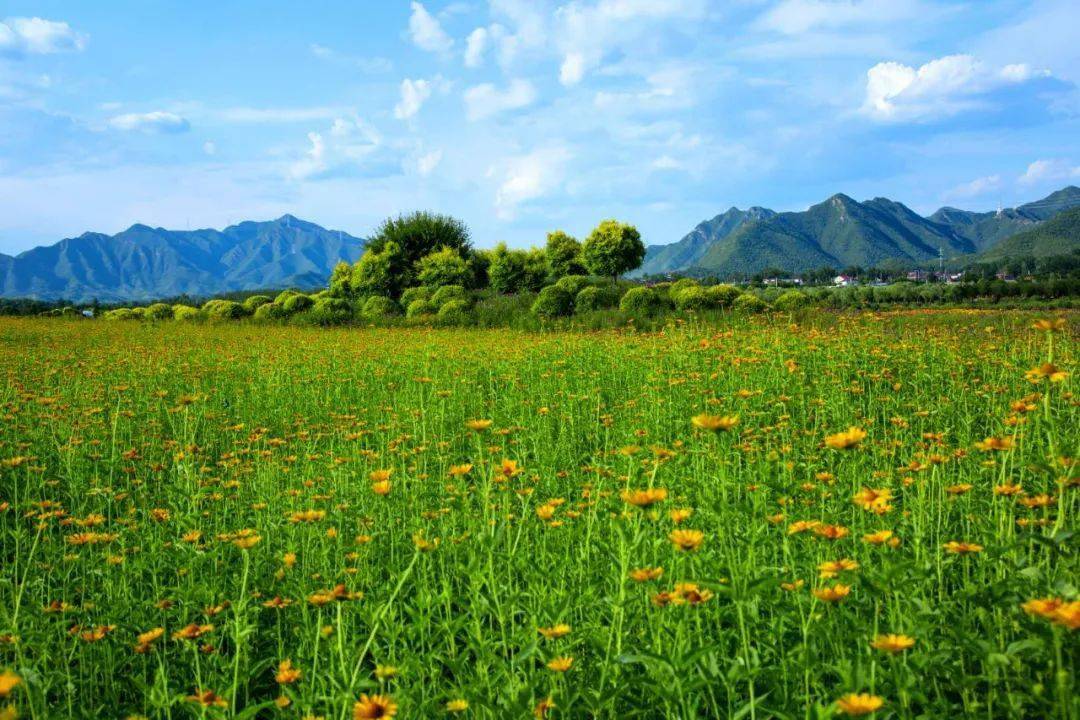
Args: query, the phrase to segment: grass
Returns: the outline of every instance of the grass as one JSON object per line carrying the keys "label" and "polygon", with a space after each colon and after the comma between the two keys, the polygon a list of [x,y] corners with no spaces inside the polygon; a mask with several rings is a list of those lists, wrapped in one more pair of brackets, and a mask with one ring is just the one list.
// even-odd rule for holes
{"label": "grass", "polygon": [[[323,717],[399,717],[824,718],[865,710],[876,718],[1076,718],[1080,612],[1077,604],[1078,414],[1073,377],[1024,377],[1047,362],[1068,373],[1075,363],[1075,314],[1052,333],[1031,328],[1038,315],[1009,311],[915,311],[806,318],[798,327],[784,316],[729,318],[714,327],[675,323],[657,332],[529,333],[503,329],[320,329],[276,326],[97,323],[0,319],[0,707],[27,717]],[[913,647],[887,652],[870,644],[890,632],[914,639]],[[692,419],[702,426],[737,417],[730,430],[704,431]],[[1042,597],[1073,604],[1027,604]]]}

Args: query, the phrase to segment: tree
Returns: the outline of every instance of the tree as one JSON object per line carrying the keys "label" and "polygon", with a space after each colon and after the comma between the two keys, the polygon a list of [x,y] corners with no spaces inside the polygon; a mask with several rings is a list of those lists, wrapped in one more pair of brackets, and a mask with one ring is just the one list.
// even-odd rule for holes
{"label": "tree", "polygon": [[582,246],[580,242],[560,229],[547,234],[546,255],[549,268],[549,276],[552,281],[570,275],[583,275],[586,271],[582,258]]}
{"label": "tree", "polygon": [[425,286],[432,287],[439,287],[447,285],[463,285],[468,281],[470,274],[469,268],[464,258],[452,248],[444,246],[440,249],[425,256],[417,263],[417,276],[420,283]]}
{"label": "tree", "polygon": [[358,294],[367,296],[374,295],[383,295],[397,299],[406,286],[406,261],[401,249],[396,242],[391,241],[382,245],[380,250],[369,246],[353,269],[352,287]]}
{"label": "tree", "polygon": [[622,274],[640,266],[645,256],[645,248],[639,233],[635,227],[612,220],[605,220],[594,229],[585,241],[582,254],[585,265],[593,274],[611,277],[614,281]]}
{"label": "tree", "polygon": [[489,284],[497,293],[508,294],[519,292],[523,288],[525,277],[525,265],[526,253],[508,249],[505,243],[499,243],[490,253],[490,263],[488,269]]}
{"label": "tree", "polygon": [[331,274],[329,282],[329,289],[331,296],[341,298],[350,297],[353,293],[352,281],[353,275],[353,266],[343,261],[337,263],[334,267]]}
{"label": "tree", "polygon": [[385,220],[368,243],[368,249],[381,252],[387,244],[392,242],[397,244],[409,271],[423,257],[443,247],[448,247],[465,257],[471,249],[470,234],[466,224],[450,216],[423,211],[418,211]]}

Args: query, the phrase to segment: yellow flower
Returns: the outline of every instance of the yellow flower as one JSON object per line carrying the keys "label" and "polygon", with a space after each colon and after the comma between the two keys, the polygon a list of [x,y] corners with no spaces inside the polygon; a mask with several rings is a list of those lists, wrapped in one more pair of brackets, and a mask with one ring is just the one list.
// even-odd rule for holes
{"label": "yellow flower", "polygon": [[867,434],[865,431],[857,427],[852,426],[845,431],[827,436],[824,443],[830,448],[843,450],[850,449],[857,447]]}
{"label": "yellow flower", "polygon": [[850,571],[858,569],[859,565],[856,561],[847,558],[835,561],[828,561],[821,563],[818,567],[821,579],[829,579],[834,577],[844,571]]}
{"label": "yellow flower", "polygon": [[226,700],[211,690],[202,690],[196,689],[193,695],[186,696],[186,700],[196,703],[205,707],[226,707],[228,704]]}
{"label": "yellow flower", "polygon": [[645,567],[634,569],[629,572],[629,577],[637,582],[644,582],[657,579],[661,577],[663,573],[663,567]]}
{"label": "yellow flower", "polygon": [[943,546],[946,551],[956,554],[972,554],[980,552],[984,549],[980,544],[957,541],[951,541],[944,544]]}
{"label": "yellow flower", "polygon": [[375,675],[378,679],[383,680],[395,677],[398,673],[397,667],[388,665],[377,665],[375,671]]}
{"label": "yellow flower", "polygon": [[711,432],[724,432],[729,431],[735,427],[739,421],[739,416],[718,416],[707,414],[700,414],[692,417],[691,422],[697,428]]}
{"label": "yellow flower", "polygon": [[882,545],[889,541],[894,535],[893,531],[889,530],[882,530],[872,533],[863,535],[863,540],[868,543],[874,545]]}
{"label": "yellow flower", "polygon": [[824,587],[812,590],[812,592],[815,597],[824,602],[838,602],[850,595],[851,587],[843,584],[838,583],[830,587]]}
{"label": "yellow flower", "polygon": [[849,694],[844,696],[837,700],[837,706],[841,711],[850,716],[861,716],[870,714],[881,708],[885,701],[880,697],[864,693],[862,694]]}
{"label": "yellow flower", "polygon": [[863,487],[860,491],[853,496],[852,501],[857,505],[865,510],[874,512],[878,514],[884,514],[893,508],[888,502],[893,498],[892,492],[889,488],[873,489]]}
{"label": "yellow flower", "polygon": [[1050,363],[1045,363],[1026,372],[1025,376],[1030,382],[1037,383],[1045,379],[1053,383],[1063,382],[1069,375],[1069,373]]}
{"label": "yellow flower", "polygon": [[534,707],[533,713],[534,717],[540,720],[546,718],[550,710],[555,708],[556,706],[552,698],[550,697],[542,700]]}
{"label": "yellow flower", "polygon": [[911,648],[915,643],[915,639],[909,636],[901,634],[886,634],[876,636],[870,645],[874,648],[892,654],[896,654]]}
{"label": "yellow flower", "polygon": [[704,532],[696,530],[691,530],[675,529],[669,535],[669,540],[678,548],[683,551],[695,551],[700,547],[704,539]]}
{"label": "yellow flower", "polygon": [[563,673],[570,669],[574,661],[573,657],[567,656],[561,656],[553,659],[546,664],[547,667],[554,672]]}
{"label": "yellow flower", "polygon": [[0,698],[7,698],[13,689],[22,682],[20,677],[8,670],[5,670],[0,676]]}
{"label": "yellow flower", "polygon": [[1041,319],[1037,320],[1032,324],[1032,328],[1039,331],[1051,333],[1056,331],[1063,330],[1066,326],[1066,322],[1065,318],[1057,318],[1053,319]]}
{"label": "yellow flower", "polygon": [[469,707],[467,699],[458,699],[454,699],[447,702],[445,707],[447,712],[454,713],[458,713],[466,711]]}
{"label": "yellow flower", "polygon": [[466,463],[467,464],[455,465],[451,465],[448,471],[448,474],[453,477],[459,477],[470,473],[474,465]]}
{"label": "yellow flower", "polygon": [[1015,439],[1011,436],[1003,437],[987,437],[982,441],[978,441],[974,443],[976,448],[983,452],[1000,451],[1005,451],[1013,448],[1015,444]]}
{"label": "yellow flower", "polygon": [[482,432],[488,430],[494,422],[489,419],[472,419],[465,422],[465,424],[468,429],[476,432]]}
{"label": "yellow flower", "polygon": [[275,677],[276,682],[280,684],[291,684],[299,681],[302,677],[302,672],[299,668],[295,668],[290,659],[285,659],[280,662]]}
{"label": "yellow flower", "polygon": [[621,494],[622,499],[629,504],[639,507],[646,507],[665,500],[667,496],[667,490],[662,488],[648,488],[650,489],[630,490],[624,490]]}
{"label": "yellow flower", "polygon": [[539,627],[538,632],[547,639],[557,639],[563,637],[571,632],[571,626],[564,623],[560,623],[549,627]]}
{"label": "yellow flower", "polygon": [[360,698],[353,706],[353,720],[369,720],[394,717],[397,713],[398,707],[389,695],[375,695],[369,696],[363,693]]}
{"label": "yellow flower", "polygon": [[669,511],[669,516],[673,523],[679,524],[691,517],[693,510],[689,508],[676,508]]}
{"label": "yellow flower", "polygon": [[389,494],[391,490],[391,484],[389,480],[382,480],[371,483],[371,491],[380,496],[385,496]]}

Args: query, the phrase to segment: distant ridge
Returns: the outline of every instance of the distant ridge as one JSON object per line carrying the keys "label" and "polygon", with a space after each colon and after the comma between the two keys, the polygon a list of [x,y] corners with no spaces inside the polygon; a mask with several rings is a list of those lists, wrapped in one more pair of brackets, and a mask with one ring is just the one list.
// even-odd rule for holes
{"label": "distant ridge", "polygon": [[948,259],[986,254],[1009,237],[1034,228],[1063,211],[1080,206],[1080,188],[1068,186],[1038,201],[1000,211],[974,212],[945,207],[924,218],[901,203],[881,197],[861,202],[840,193],[801,212],[775,212],[758,206],[745,211],[734,208],[700,224],[675,244],[648,247],[645,261],[636,275],[675,273],[713,274],[721,277],[755,273],[770,267],[793,272],[803,272],[822,267],[919,265],[936,259],[941,252]]}
{"label": "distant ridge", "polygon": [[366,241],[340,231],[333,231],[286,214],[275,220],[263,222],[245,221],[220,231],[211,229],[177,231],[137,224],[113,236],[88,232],[50,246],[34,248],[13,257],[0,254],[0,296],[86,302],[95,299],[105,302],[149,300],[182,295],[201,297],[227,292],[276,287],[318,288],[325,285],[334,265],[340,261],[353,262],[361,256]]}

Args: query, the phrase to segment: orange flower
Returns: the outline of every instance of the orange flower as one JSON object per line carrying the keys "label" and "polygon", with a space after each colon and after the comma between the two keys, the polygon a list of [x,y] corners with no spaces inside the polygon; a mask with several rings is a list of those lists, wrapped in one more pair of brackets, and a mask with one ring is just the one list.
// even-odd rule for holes
{"label": "orange flower", "polygon": [[179,639],[194,640],[214,630],[214,626],[210,624],[202,625],[192,623],[173,633],[173,639]]}
{"label": "orange flower", "polygon": [[886,634],[876,636],[870,645],[874,648],[892,654],[896,654],[911,648],[915,643],[915,638],[901,634]]}
{"label": "orange flower", "polygon": [[667,496],[667,490],[662,488],[648,488],[650,489],[632,490],[624,490],[621,494],[622,499],[629,504],[639,507],[646,507],[664,500]]}
{"label": "orange flower", "polygon": [[894,535],[893,531],[889,530],[883,530],[872,533],[863,535],[863,540],[868,543],[874,545],[880,545],[889,541]]}
{"label": "orange flower", "polygon": [[187,701],[196,703],[205,707],[225,707],[228,705],[227,701],[219,696],[214,692],[210,690],[204,690],[196,689],[194,694],[186,697]]}
{"label": "orange flower", "polygon": [[872,489],[864,487],[852,497],[854,503],[865,510],[874,512],[878,514],[884,514],[893,508],[889,503],[893,496],[891,490],[887,488],[877,489]]}
{"label": "orange flower", "polygon": [[859,563],[853,560],[847,558],[835,561],[828,561],[821,563],[818,567],[821,579],[829,579],[837,576],[840,572],[855,570],[859,568]]}
{"label": "orange flower", "polygon": [[1046,379],[1053,383],[1063,382],[1068,377],[1069,373],[1050,363],[1046,363],[1030,370],[1025,373],[1025,377],[1031,382],[1036,383]]}
{"label": "orange flower", "polygon": [[563,637],[571,632],[571,626],[564,623],[559,623],[549,627],[539,627],[538,631],[545,639],[557,639]]}
{"label": "orange flower", "polygon": [[0,674],[0,698],[7,698],[13,689],[23,682],[20,677],[8,670],[6,670]]}
{"label": "orange flower", "polygon": [[482,432],[487,430],[492,426],[493,421],[489,419],[472,419],[465,422],[465,424],[468,429],[476,432]]}
{"label": "orange flower", "polygon": [[711,432],[724,432],[729,431],[735,427],[739,421],[739,416],[718,416],[707,414],[700,414],[692,417],[691,422],[697,428]]}
{"label": "orange flower", "polygon": [[696,530],[691,530],[675,529],[669,535],[669,540],[678,548],[683,551],[695,551],[700,547],[704,539],[704,532]]}
{"label": "orange flower", "polygon": [[543,720],[548,716],[549,711],[555,708],[556,706],[552,698],[550,697],[542,700],[534,707],[533,713],[534,717]]}
{"label": "orange flower", "polygon": [[545,665],[554,672],[563,673],[570,669],[574,661],[573,657],[569,656],[563,656],[554,658]]}
{"label": "orange flower", "polygon": [[980,450],[985,452],[998,451],[1005,451],[1013,448],[1015,444],[1015,439],[1011,436],[1005,436],[1003,437],[987,437],[982,441],[977,441],[974,446]]}
{"label": "orange flower", "polygon": [[391,484],[389,480],[382,480],[371,483],[371,489],[376,495],[385,496],[389,494],[391,490]]}
{"label": "orange flower", "polygon": [[840,710],[850,716],[861,716],[870,714],[881,708],[884,704],[884,700],[880,697],[864,693],[862,694],[849,694],[844,696],[837,700],[837,705]]}
{"label": "orange flower", "polygon": [[858,446],[868,433],[860,428],[852,426],[845,431],[827,436],[824,443],[830,448],[842,450],[852,449]]}
{"label": "orange flower", "polygon": [[824,587],[812,590],[812,592],[815,597],[824,602],[839,602],[848,596],[851,590],[851,586],[838,583],[830,587]]}
{"label": "orange flower", "polygon": [[375,695],[369,696],[363,693],[360,698],[353,706],[353,720],[368,720],[393,717],[397,714],[398,706],[389,695]]}
{"label": "orange flower", "polygon": [[663,567],[644,567],[631,570],[629,573],[630,578],[639,583],[659,579],[663,573]]}
{"label": "orange flower", "polygon": [[292,684],[298,681],[302,678],[302,672],[299,668],[295,668],[290,659],[285,659],[280,662],[275,677],[276,682],[280,684]]}
{"label": "orange flower", "polygon": [[945,550],[951,553],[963,555],[964,554],[974,554],[982,551],[984,548],[980,544],[957,541],[950,541],[943,545]]}

